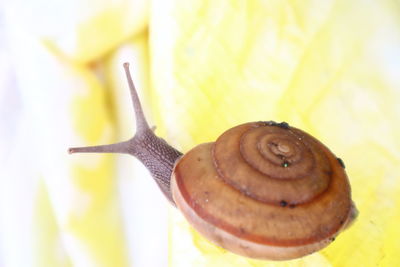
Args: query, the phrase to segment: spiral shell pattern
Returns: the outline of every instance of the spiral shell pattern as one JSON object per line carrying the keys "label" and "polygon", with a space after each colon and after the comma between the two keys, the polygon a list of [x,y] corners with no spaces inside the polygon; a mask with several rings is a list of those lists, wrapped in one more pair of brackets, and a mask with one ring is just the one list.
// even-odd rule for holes
{"label": "spiral shell pattern", "polygon": [[299,257],[315,251],[329,244],[339,232],[353,217],[354,208],[352,204],[349,183],[341,162],[320,142],[308,134],[285,123],[277,123],[271,121],[246,123],[227,130],[213,143],[202,144],[194,148],[182,157],[175,165],[172,180],[172,190],[174,199],[178,207],[193,226],[212,241],[225,248],[239,254],[255,258],[280,260]]}
{"label": "spiral shell pattern", "polygon": [[319,152],[320,143],[303,132],[294,128],[290,128],[271,122],[259,122],[251,126],[247,124],[230,129],[217,139],[213,151],[215,168],[222,179],[228,184],[252,198],[267,203],[281,205],[295,205],[309,202],[328,188],[332,173],[332,169],[325,154]]}

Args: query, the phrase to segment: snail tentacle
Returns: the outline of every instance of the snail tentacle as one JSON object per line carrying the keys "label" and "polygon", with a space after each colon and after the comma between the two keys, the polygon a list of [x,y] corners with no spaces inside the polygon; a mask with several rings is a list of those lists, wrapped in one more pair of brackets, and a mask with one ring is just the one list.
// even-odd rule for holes
{"label": "snail tentacle", "polygon": [[144,115],[144,113],[139,99],[138,94],[132,79],[131,74],[129,70],[129,63],[125,62],[123,65],[127,79],[130,91],[131,97],[132,102],[135,114],[136,122],[136,135],[141,132],[143,132],[149,130],[150,128]]}
{"label": "snail tentacle", "polygon": [[92,146],[84,147],[73,147],[68,149],[69,154],[78,153],[127,153],[126,148],[126,147],[129,142],[130,141],[125,141],[123,142],[105,145]]}

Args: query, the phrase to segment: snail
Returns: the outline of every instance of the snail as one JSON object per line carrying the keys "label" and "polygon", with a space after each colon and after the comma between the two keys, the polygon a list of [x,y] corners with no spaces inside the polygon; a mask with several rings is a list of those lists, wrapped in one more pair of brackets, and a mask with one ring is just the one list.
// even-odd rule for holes
{"label": "snail", "polygon": [[344,169],[343,161],[335,156],[326,146],[310,135],[284,122],[260,121],[241,124],[225,131],[215,142],[200,144],[183,155],[164,140],[156,136],[146,120],[135,88],[131,76],[128,63],[123,63],[130,90],[136,118],[136,134],[128,141],[107,145],[69,148],[69,153],[95,152],[100,153],[125,153],[133,155],[145,165],[168,200],[182,212],[184,216],[194,228],[212,242],[234,253],[251,258],[275,260],[289,260],[307,255],[326,247],[344,229],[348,227],[356,216],[357,211],[352,201],[350,185]]}

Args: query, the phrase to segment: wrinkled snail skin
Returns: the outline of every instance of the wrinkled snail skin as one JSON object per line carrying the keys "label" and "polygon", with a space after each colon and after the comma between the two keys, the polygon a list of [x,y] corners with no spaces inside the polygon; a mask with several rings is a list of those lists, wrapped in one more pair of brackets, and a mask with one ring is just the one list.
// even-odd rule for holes
{"label": "wrinkled snail skin", "polygon": [[70,148],[69,153],[91,152],[110,153],[127,153],[136,157],[147,167],[167,199],[180,210],[192,226],[212,242],[237,254],[257,259],[286,260],[301,257],[319,250],[331,243],[339,233],[350,225],[357,215],[357,211],[351,199],[351,191],[342,160],[338,159],[327,147],[310,135],[283,122],[279,123],[271,121],[246,123],[227,130],[215,142],[199,144],[184,155],[153,133],[146,121],[129,72],[129,66],[126,62],[124,66],[131,92],[136,118],[136,135],[127,141],[115,144],[90,147]]}
{"label": "wrinkled snail skin", "polygon": [[175,204],[171,195],[170,180],[173,167],[178,158],[183,154],[168,144],[161,138],[157,137],[149,126],[145,118],[138,95],[133,82],[129,69],[129,63],[124,63],[124,67],[128,82],[136,119],[136,133],[132,138],[126,141],[114,144],[86,147],[77,147],[69,148],[68,152],[71,154],[74,153],[120,153],[129,154],[139,159],[149,171],[162,192],[173,206]]}

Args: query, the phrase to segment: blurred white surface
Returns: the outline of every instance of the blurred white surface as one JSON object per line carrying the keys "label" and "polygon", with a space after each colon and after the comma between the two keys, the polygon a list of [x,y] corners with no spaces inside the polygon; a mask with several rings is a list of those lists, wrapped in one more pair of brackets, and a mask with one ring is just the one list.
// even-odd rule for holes
{"label": "blurred white surface", "polygon": [[[89,249],[78,235],[71,233],[68,225],[70,215],[83,216],[91,200],[90,196],[77,191],[73,182],[70,169],[71,162],[96,160],[96,156],[87,155],[71,156],[67,154],[67,147],[74,145],[79,145],[82,140],[75,136],[71,118],[70,103],[73,96],[79,90],[84,91],[84,81],[77,77],[65,66],[62,60],[46,49],[37,34],[42,31],[64,35],[62,29],[72,18],[67,14],[74,14],[74,3],[69,4],[58,2],[51,3],[47,1],[28,3],[26,7],[18,10],[22,3],[18,1],[14,4],[9,3],[0,15],[0,156],[1,163],[0,174],[0,266],[14,267],[27,266],[41,266],[37,255],[43,252],[37,239],[47,235],[45,225],[38,225],[36,205],[43,188],[48,195],[55,218],[55,226],[58,230],[58,241],[53,249],[58,252],[48,251],[49,258],[56,257],[45,266],[57,263],[61,266],[104,266]],[[167,203],[145,168],[131,156],[116,156],[116,172],[110,178],[116,186],[114,196],[117,209],[115,213],[121,222],[124,243],[108,245],[125,251],[128,266],[167,266]],[[124,102],[116,115],[121,123],[133,125],[134,117],[126,86],[116,88],[115,100]],[[143,71],[139,61],[135,59],[139,52],[135,52],[135,47],[131,46],[115,60],[115,80],[121,79],[125,86],[125,77],[118,73],[123,73],[122,62],[131,60],[134,72]],[[122,129],[121,138],[125,138],[134,133],[134,128],[118,126],[111,131]],[[35,13],[43,9],[54,10],[52,18]],[[56,11],[66,6],[70,6],[62,12]],[[99,77],[99,82],[103,81],[105,77]]]}

